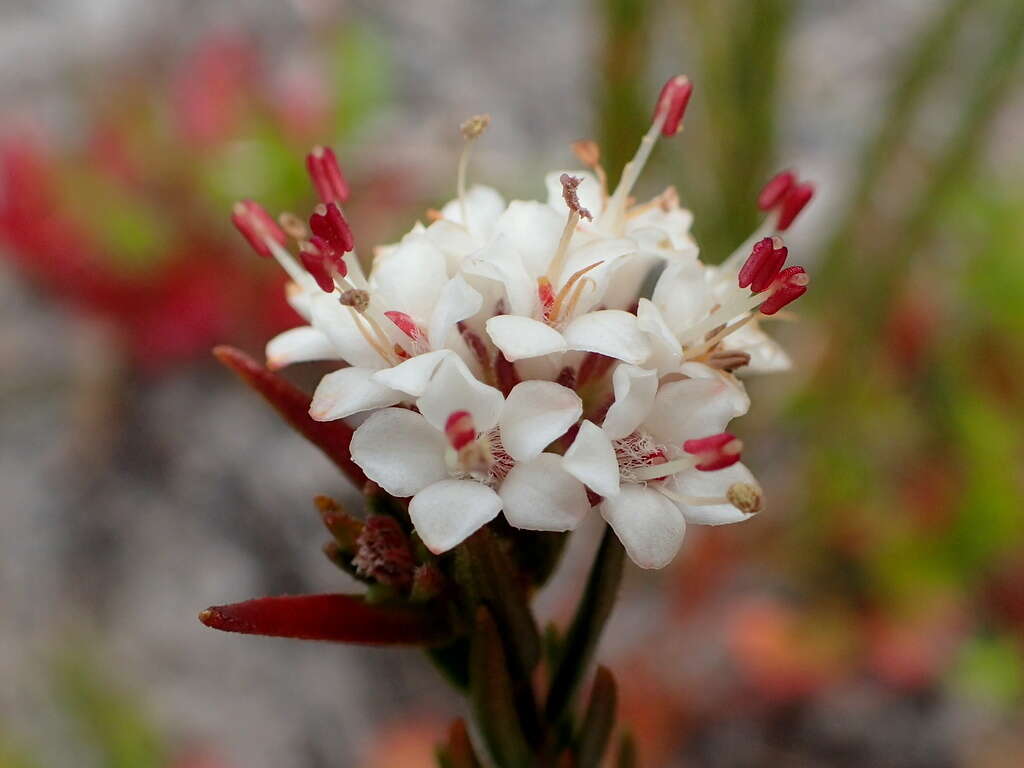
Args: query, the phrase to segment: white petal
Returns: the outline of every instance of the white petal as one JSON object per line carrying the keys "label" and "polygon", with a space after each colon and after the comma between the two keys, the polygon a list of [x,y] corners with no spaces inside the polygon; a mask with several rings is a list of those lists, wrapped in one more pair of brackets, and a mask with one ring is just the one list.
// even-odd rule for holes
{"label": "white petal", "polygon": [[678,552],[685,532],[686,522],[676,505],[661,494],[647,487],[631,484],[623,486],[618,496],[606,498],[601,505],[601,512],[624,546],[628,555],[639,567],[648,569],[661,568],[669,564]]}
{"label": "white petal", "polygon": [[545,531],[566,531],[574,529],[590,510],[590,504],[583,484],[564,470],[559,455],[544,453],[526,462],[518,462],[504,480],[499,490],[503,505],[504,514],[509,523],[516,528]]}
{"label": "white petal", "polygon": [[551,258],[555,251],[566,222],[566,216],[557,212],[549,206],[535,201],[517,201],[511,202],[497,222],[495,230],[497,236],[506,238],[518,252],[527,271],[535,279],[544,273]]}
{"label": "white petal", "polygon": [[604,431],[611,440],[624,438],[634,432],[645,419],[652,408],[658,387],[658,377],[656,371],[623,364],[618,364],[613,373],[614,402],[608,411],[602,426]]}
{"label": "white petal", "polygon": [[318,293],[322,292],[318,287],[314,286],[315,292],[308,287],[295,282],[290,282],[285,285],[285,297],[287,302],[307,323],[311,322],[311,299]]}
{"label": "white petal", "polygon": [[485,327],[490,339],[502,352],[510,362],[565,351],[567,347],[562,334],[544,323],[531,318],[515,315],[498,315],[487,320]]}
{"label": "white petal", "polygon": [[650,344],[645,334],[638,328],[636,315],[620,310],[603,310],[584,314],[571,321],[564,331],[563,336],[567,345],[571,349],[598,353],[636,365],[642,364],[650,354],[651,350]]}
{"label": "white petal", "polygon": [[676,337],[707,316],[716,300],[708,285],[703,265],[695,259],[672,260],[659,278],[653,291],[652,300],[661,312],[667,325]]}
{"label": "white petal", "polygon": [[546,381],[526,381],[518,384],[511,390],[500,415],[501,440],[505,449],[514,459],[525,460],[539,455],[547,445],[564,434],[575,423],[582,413],[582,401],[575,392],[557,383]]}
{"label": "white petal", "polygon": [[375,370],[350,366],[325,375],[320,381],[313,396],[309,411],[311,418],[318,421],[333,421],[366,410],[394,405],[401,401],[402,393],[378,383],[373,377]]}
{"label": "white petal", "polygon": [[741,415],[749,409],[749,399],[739,383],[732,378],[699,364],[688,363],[681,366],[681,370],[694,378],[662,384],[658,391],[653,408],[644,423],[645,428],[657,439],[668,444],[680,445],[686,440],[709,436],[723,432],[731,419]]}
{"label": "white petal", "polygon": [[447,479],[432,484],[417,493],[410,502],[409,514],[417,533],[429,550],[439,555],[458,545],[488,522],[495,518],[502,507],[502,500],[493,490],[476,481]]}
{"label": "white petal", "polygon": [[[742,483],[760,487],[751,472],[740,462],[724,469],[708,472],[692,469],[681,472],[665,480],[666,489],[676,494],[692,498],[724,498],[731,484]],[[678,507],[689,524],[719,525],[740,522],[750,519],[754,515],[745,513],[729,503],[704,505],[675,500]]]}
{"label": "white petal", "polygon": [[466,410],[472,415],[477,432],[486,432],[496,424],[504,402],[501,392],[475,378],[463,361],[455,356],[448,356],[441,362],[424,392],[417,402],[417,406],[427,421],[437,429],[443,431],[447,419],[453,412]]}
{"label": "white petal", "polygon": [[752,322],[727,337],[723,342],[723,348],[745,352],[751,356],[750,363],[738,370],[739,374],[754,374],[779,372],[788,370],[793,366],[790,357],[782,347]]}
{"label": "white petal", "polygon": [[451,350],[442,349],[415,356],[391,368],[385,368],[374,373],[373,378],[378,383],[404,393],[413,397],[421,397],[437,367],[444,358],[454,354]]}
{"label": "white petal", "polygon": [[295,363],[320,360],[338,359],[338,352],[327,336],[312,326],[301,326],[282,333],[270,340],[266,347],[267,366],[273,371]]}
{"label": "white petal", "polygon": [[530,276],[523,265],[521,257],[508,238],[500,235],[483,249],[473,253],[462,262],[461,269],[467,274],[487,278],[500,284],[507,302],[508,311],[514,314],[530,315],[537,303],[537,286],[536,279]]}
{"label": "white petal", "polygon": [[431,484],[448,476],[445,460],[447,445],[444,436],[432,427],[420,415],[405,409],[390,408],[373,413],[355,431],[350,446],[352,459],[368,477],[395,497],[410,497]]}
{"label": "white petal", "polygon": [[635,306],[653,271],[664,263],[663,257],[649,252],[627,253],[617,259],[611,266],[608,284],[601,299],[601,304],[608,308],[630,310]]}
{"label": "white petal", "polygon": [[619,491],[619,468],[613,446],[606,433],[587,419],[582,424],[574,442],[564,455],[563,468],[598,494],[605,497],[617,495]]}
{"label": "white petal", "polygon": [[374,369],[385,364],[381,357],[369,344],[357,325],[351,309],[339,303],[336,295],[321,292],[312,297],[310,305],[312,324],[329,338],[339,356],[351,365]]}
{"label": "white petal", "polygon": [[632,216],[627,222],[627,230],[631,236],[641,239],[640,230],[657,230],[663,238],[667,237],[669,241],[668,245],[661,248],[676,251],[695,251],[696,245],[690,233],[693,217],[692,213],[686,209],[676,207],[666,211],[660,206],[652,206],[639,215]]}
{"label": "white petal", "polygon": [[[493,233],[495,224],[505,207],[504,201],[500,194],[493,188],[482,185],[474,185],[466,192],[465,207],[468,223],[468,228],[472,235],[482,242],[489,239]],[[462,205],[458,199],[454,199],[443,206],[441,213],[445,219],[458,223],[466,224],[462,219]]]}
{"label": "white petal", "polygon": [[405,236],[396,250],[376,257],[371,275],[372,292],[386,311],[393,310],[407,313],[419,323],[425,324],[432,314],[442,288],[448,279],[446,258],[425,233],[412,233]]}
{"label": "white petal", "polygon": [[594,175],[588,171],[582,170],[561,170],[546,174],[545,183],[548,194],[548,205],[563,216],[567,216],[568,208],[563,197],[563,189],[560,179],[562,173],[567,173],[571,176],[581,178],[582,182],[577,188],[577,194],[580,204],[589,211],[596,221],[603,211],[603,196],[600,184]]}
{"label": "white petal", "polygon": [[652,355],[645,365],[663,374],[677,369],[682,359],[682,348],[680,342],[666,323],[660,311],[655,304],[646,298],[641,298],[638,303],[637,314],[639,327],[650,337],[652,348]]}
{"label": "white petal", "polygon": [[460,274],[445,283],[440,292],[429,323],[428,339],[432,348],[437,349],[444,347],[448,334],[452,331],[456,324],[473,316],[481,309],[483,298],[481,294],[468,285]]}

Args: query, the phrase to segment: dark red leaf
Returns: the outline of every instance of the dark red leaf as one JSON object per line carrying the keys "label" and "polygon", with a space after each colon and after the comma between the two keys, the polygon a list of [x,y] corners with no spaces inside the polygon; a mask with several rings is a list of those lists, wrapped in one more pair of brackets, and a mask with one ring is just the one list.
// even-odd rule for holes
{"label": "dark red leaf", "polygon": [[376,645],[437,645],[450,639],[450,632],[436,613],[403,606],[368,605],[361,596],[340,594],[322,594],[260,598],[234,604],[212,607],[200,613],[199,620],[208,627],[230,632],[301,639]]}
{"label": "dark red leaf", "polygon": [[243,352],[233,347],[221,345],[212,350],[219,361],[234,372],[248,385],[262,396],[292,427],[325,453],[359,489],[366,483],[366,478],[361,469],[351,461],[349,449],[353,429],[342,421],[320,422],[313,420],[308,413],[311,400],[309,396],[280,376],[264,367]]}

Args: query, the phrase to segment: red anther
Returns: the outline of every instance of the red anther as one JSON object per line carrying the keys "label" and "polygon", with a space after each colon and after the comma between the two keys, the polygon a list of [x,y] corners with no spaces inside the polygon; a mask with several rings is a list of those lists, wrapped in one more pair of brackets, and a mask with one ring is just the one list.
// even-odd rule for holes
{"label": "red anther", "polygon": [[795,185],[789,189],[779,208],[777,227],[778,231],[784,231],[789,228],[799,214],[810,201],[814,194],[814,186],[808,182],[804,182]]}
{"label": "red anther", "polygon": [[550,314],[556,298],[556,295],[550,280],[546,277],[541,276],[538,280],[538,298],[540,302],[543,317],[547,318]]}
{"label": "red anther", "polygon": [[781,239],[768,237],[757,242],[754,246],[751,253],[738,274],[738,283],[740,288],[745,288],[749,286],[752,292],[759,293],[767,289],[777,277],[785,262],[788,255],[788,248],[781,246]]}
{"label": "red anther", "polygon": [[765,315],[772,315],[805,293],[809,282],[809,277],[802,266],[792,266],[781,271],[770,287],[771,295],[760,305],[760,312]]}
{"label": "red anther", "polygon": [[344,258],[344,253],[336,251],[326,240],[318,236],[314,235],[309,238],[309,242],[316,248],[323,257],[325,264],[329,264],[342,277],[347,276],[348,268]]}
{"label": "red anther", "polygon": [[324,239],[332,248],[340,253],[352,251],[354,247],[354,240],[351,230],[340,209],[336,203],[318,204],[309,220],[309,226],[314,234]]}
{"label": "red anther", "polygon": [[739,439],[727,432],[702,438],[690,440],[683,442],[683,450],[699,459],[694,468],[703,471],[712,471],[721,469],[731,466],[740,460],[743,445]]}
{"label": "red anther", "polygon": [[256,253],[262,257],[269,258],[272,254],[267,239],[275,241],[283,246],[287,241],[286,235],[278,224],[261,205],[251,200],[244,200],[234,204],[231,218],[232,222]]}
{"label": "red anther", "polygon": [[313,242],[305,242],[301,244],[299,254],[302,264],[315,279],[318,285],[324,292],[329,293],[333,292],[335,288],[334,280],[327,265],[329,261]]}
{"label": "red anther", "polygon": [[773,209],[781,202],[797,181],[794,173],[790,171],[782,171],[771,178],[763,187],[758,197],[757,203],[759,210],[768,211]]}
{"label": "red anther", "polygon": [[691,81],[685,75],[679,75],[667,80],[660,93],[654,113],[654,120],[664,114],[665,118],[661,132],[663,136],[670,137],[675,135],[680,129],[693,89]]}
{"label": "red anther", "polygon": [[389,318],[395,326],[399,328],[404,334],[414,341],[422,341],[426,339],[426,336],[421,328],[417,324],[410,315],[399,311],[385,311],[385,316]]}
{"label": "red anther", "polygon": [[315,146],[307,156],[306,161],[307,169],[320,199],[324,203],[338,202],[342,203],[346,202],[349,196],[349,187],[342,173],[335,154],[330,147]]}
{"label": "red anther", "polygon": [[476,439],[476,431],[472,416],[467,410],[452,412],[447,419],[445,425],[445,435],[453,449],[459,451],[467,445]]}

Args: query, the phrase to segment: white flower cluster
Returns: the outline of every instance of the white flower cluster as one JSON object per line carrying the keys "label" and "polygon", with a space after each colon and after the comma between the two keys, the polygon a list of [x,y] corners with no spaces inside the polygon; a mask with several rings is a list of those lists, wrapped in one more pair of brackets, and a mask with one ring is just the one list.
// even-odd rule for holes
{"label": "white flower cluster", "polygon": [[[651,129],[615,191],[608,191],[595,144],[579,142],[576,153],[591,169],[547,174],[547,201],[506,201],[489,186],[465,187],[465,163],[460,163],[459,196],[392,245],[377,248],[369,275],[361,272],[341,210],[345,186],[331,152],[317,149],[309,164],[324,203],[310,219],[311,237],[292,219],[283,228],[300,240],[300,261],[286,250],[284,233],[252,202],[236,207],[236,223],[259,251],[277,258],[295,281],[288,299],[309,324],[280,334],[266,348],[271,368],[312,360],[339,360],[346,365],[322,377],[309,412],[318,421],[353,418],[352,458],[372,480],[395,497],[411,497],[409,512],[419,537],[434,553],[446,552],[502,512],[512,527],[563,532],[576,527],[595,504],[639,567],[658,568],[670,562],[680,547],[687,523],[719,525],[745,520],[761,508],[761,490],[739,458],[741,445],[725,428],[750,408],[744,386],[734,373],[779,371],[790,365],[786,355],[759,327],[759,320],[803,293],[807,277],[799,266],[782,269],[787,253],[777,236],[806,187],[784,173],[769,183],[761,202],[770,212],[762,231],[719,268],[702,264],[690,230],[692,217],[671,189],[639,205],[629,195],[657,137],[677,132],[691,90],[687,80],[673,77],[662,92]],[[468,148],[487,124],[479,117],[463,126]]]}

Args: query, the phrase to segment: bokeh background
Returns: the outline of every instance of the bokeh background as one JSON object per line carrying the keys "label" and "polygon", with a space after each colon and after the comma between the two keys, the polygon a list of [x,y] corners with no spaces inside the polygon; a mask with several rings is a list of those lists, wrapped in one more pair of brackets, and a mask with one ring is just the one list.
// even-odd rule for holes
{"label": "bokeh background", "polygon": [[[304,210],[311,202],[301,159],[314,142],[334,145],[355,188],[350,213],[359,243],[388,242],[453,193],[460,120],[486,110],[494,120],[474,159],[474,178],[520,198],[541,196],[544,171],[573,164],[569,141],[597,137],[613,172],[634,149],[661,80],[683,70],[698,83],[684,135],[659,147],[643,186],[677,183],[708,262],[720,260],[756,226],[756,190],[777,168],[795,167],[820,190],[788,241],[814,280],[797,322],[777,327],[797,362],[791,373],[749,382],[756,407],[737,426],[771,501],[767,512],[745,526],[691,532],[678,566],[656,574],[632,573],[599,655],[619,673],[622,716],[639,738],[642,766],[1016,766],[1024,764],[1024,383],[1024,5],[1018,0],[541,0],[435,2],[6,0],[0,6],[0,675],[0,765],[4,768],[398,768],[431,765],[431,747],[459,706],[417,654],[215,634],[194,619],[201,608],[257,595],[345,589],[347,580],[319,552],[324,537],[310,498],[347,491],[332,467],[211,360],[210,346],[227,341],[258,354],[269,335],[293,323],[271,264],[251,258],[227,221],[232,200],[249,195],[276,209]],[[581,530],[556,581],[538,600],[542,615],[558,621],[571,607],[596,530]],[[314,368],[291,373],[309,386]]]}

